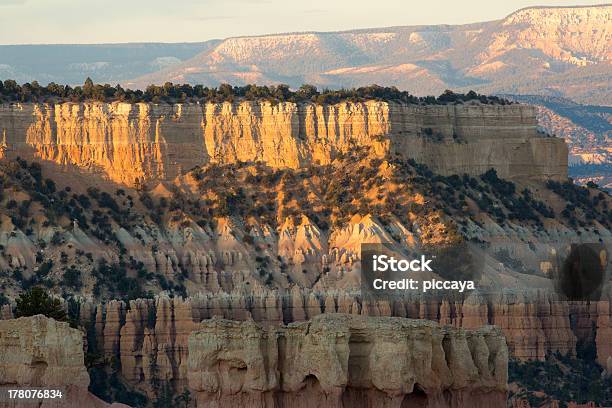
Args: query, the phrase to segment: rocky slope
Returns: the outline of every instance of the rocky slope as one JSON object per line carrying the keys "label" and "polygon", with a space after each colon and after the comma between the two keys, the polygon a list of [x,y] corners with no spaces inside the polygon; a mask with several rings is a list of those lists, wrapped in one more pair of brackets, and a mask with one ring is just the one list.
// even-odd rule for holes
{"label": "rocky slope", "polygon": [[236,83],[288,83],[296,87],[303,83],[332,87],[368,85],[374,83],[407,89],[419,95],[438,94],[444,90],[462,87],[492,92],[564,96],[584,103],[610,105],[611,28],[609,23],[612,11],[611,5],[580,7],[543,7],[522,9],[501,20],[460,26],[410,26],[348,31],[333,33],[294,33],[249,37],[229,38],[177,66],[129,81],[128,85],[146,86],[151,83],[184,82],[216,85],[221,82]]}
{"label": "rocky slope", "polygon": [[387,102],[345,103],[331,105],[255,102],[244,103],[165,105],[115,103],[53,104],[13,104],[0,106],[1,157],[35,160],[55,170],[83,170],[122,184],[132,185],[139,180],[171,180],[182,172],[207,163],[262,162],[274,168],[298,168],[312,163],[327,164],[356,146],[372,146],[372,154],[382,158],[385,154],[398,154],[406,159],[411,158],[445,175],[466,173],[476,175],[494,167],[503,178],[540,178],[565,179],[567,172],[567,150],[562,141],[538,133],[534,107],[522,105],[484,105],[476,103],[437,106],[401,105]]}
{"label": "rocky slope", "polygon": [[61,283],[69,292],[92,294],[96,297],[143,296],[147,290],[180,289],[179,293],[230,291],[241,286],[258,283],[287,288],[293,283],[304,287],[351,288],[359,285],[359,259],[362,242],[392,242],[405,249],[467,241],[487,243],[484,272],[490,277],[485,286],[497,289],[510,286],[551,288],[556,255],[565,257],[572,243],[592,242],[610,245],[610,200],[606,193],[569,184],[534,182],[519,185],[499,179],[492,171],[478,178],[434,175],[427,168],[395,159],[371,159],[367,151],[357,151],[330,166],[313,166],[296,170],[275,170],[262,165],[212,165],[192,171],[172,184],[161,183],[148,191],[123,190],[107,191],[77,184],[56,184],[36,165],[23,161],[7,162],[3,169],[0,239],[4,289],[9,296],[25,282],[54,286]]}
{"label": "rocky slope", "polygon": [[[8,320],[0,320],[0,386],[4,389],[10,388],[19,389],[43,388],[50,390],[61,390],[62,399],[45,399],[34,402],[40,407],[87,407],[101,408],[110,406],[88,392],[89,377],[84,364],[83,341],[82,333],[78,330],[70,328],[67,323],[59,322],[40,315],[31,317]],[[3,395],[0,407],[24,407],[32,405],[32,401],[10,401]],[[112,407],[121,408],[122,404],[112,404]]]}

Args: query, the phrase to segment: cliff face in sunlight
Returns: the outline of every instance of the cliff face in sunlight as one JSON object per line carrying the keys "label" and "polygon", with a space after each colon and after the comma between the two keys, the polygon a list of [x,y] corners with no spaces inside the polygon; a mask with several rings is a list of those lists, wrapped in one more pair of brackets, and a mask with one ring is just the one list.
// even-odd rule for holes
{"label": "cliff face in sunlight", "polygon": [[385,102],[343,103],[331,105],[255,102],[166,105],[115,103],[12,104],[0,106],[1,157],[20,157],[69,170],[79,169],[121,184],[132,185],[138,180],[170,180],[183,171],[211,162],[220,163],[260,161],[274,168],[298,168],[310,163],[329,163],[355,146],[369,146],[377,154],[393,153],[425,164],[441,174],[481,174],[493,166],[503,178],[549,178],[562,179],[567,176],[567,149],[563,141],[538,134],[534,107],[523,105],[401,105]]}
{"label": "cliff face in sunlight", "polygon": [[164,107],[159,111],[148,105],[87,103],[48,105],[31,104],[3,106],[0,110],[3,147],[6,156],[14,155],[42,162],[55,163],[67,169],[79,169],[100,175],[117,182],[131,184],[138,178],[168,178],[176,175],[180,165],[194,166],[205,161],[202,136],[199,132],[201,118],[189,111],[184,114],[180,107]]}

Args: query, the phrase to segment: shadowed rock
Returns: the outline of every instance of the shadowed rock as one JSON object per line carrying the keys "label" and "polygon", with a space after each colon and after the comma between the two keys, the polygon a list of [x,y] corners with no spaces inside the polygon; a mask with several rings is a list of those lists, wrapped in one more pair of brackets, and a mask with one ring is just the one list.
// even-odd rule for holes
{"label": "shadowed rock", "polygon": [[240,322],[218,319],[206,320],[189,336],[189,386],[196,396],[199,407],[247,406],[252,407],[413,407],[505,407],[508,354],[505,340],[499,329],[489,326],[473,331],[441,327],[432,321],[333,314],[324,314],[306,322],[271,328],[264,328],[252,321]]}

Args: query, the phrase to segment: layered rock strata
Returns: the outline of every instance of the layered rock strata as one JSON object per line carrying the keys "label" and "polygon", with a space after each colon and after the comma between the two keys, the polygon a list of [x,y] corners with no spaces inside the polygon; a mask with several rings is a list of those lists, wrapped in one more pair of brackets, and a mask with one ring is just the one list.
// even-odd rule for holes
{"label": "layered rock strata", "polygon": [[[37,316],[7,320],[0,320],[0,388],[5,389],[18,389],[39,388],[62,391],[62,397],[57,399],[43,399],[35,402],[26,400],[8,400],[5,394],[0,402],[0,407],[30,407],[33,403],[40,407],[108,407],[109,405],[88,392],[89,376],[84,364],[83,335],[80,331],[69,327],[68,323],[58,322],[38,314]],[[113,404],[112,406],[119,408],[123,404]]]}
{"label": "layered rock strata", "polygon": [[415,299],[404,302],[367,302],[358,295],[340,291],[318,292],[295,288],[287,293],[261,288],[251,293],[229,293],[203,294],[186,299],[159,297],[155,300],[145,299],[131,301],[127,304],[115,301],[99,305],[83,303],[81,307],[81,323],[93,325],[99,350],[108,358],[121,362],[121,372],[128,382],[147,390],[148,385],[160,381],[170,382],[178,391],[188,388],[189,355],[188,338],[203,319],[221,318],[239,321],[255,320],[265,331],[292,322],[300,322],[333,313],[343,313],[355,316],[396,317],[433,320],[449,327],[473,330],[492,324],[498,325],[506,339],[509,353],[519,359],[543,359],[547,353],[558,351],[564,354],[575,355],[577,342],[596,344],[598,362],[605,367],[612,361],[609,344],[611,326],[609,300],[603,300],[595,304],[575,302],[562,302],[547,294],[518,295],[511,293],[494,296],[487,296],[474,293],[465,299],[455,301],[428,299]]}
{"label": "layered rock strata", "polygon": [[65,169],[78,169],[103,176],[115,182],[131,185],[143,179],[171,180],[181,172],[202,164],[259,161],[273,167],[298,168],[309,163],[329,163],[341,153],[345,153],[356,146],[370,146],[375,155],[398,154],[425,164],[441,174],[480,174],[494,167],[503,178],[544,178],[565,179],[567,175],[567,148],[563,140],[538,134],[535,108],[527,105],[485,105],[473,103],[464,105],[403,105],[387,102],[340,103],[335,105],[255,102],[244,102],[165,105],[116,103],[10,104],[0,105],[1,157],[20,157]]}
{"label": "layered rock strata", "polygon": [[386,301],[371,302],[363,299],[359,295],[341,291],[319,292],[297,288],[285,293],[274,290],[260,288],[250,293],[242,292],[203,294],[186,299],[159,297],[155,300],[149,299],[133,300],[127,304],[115,301],[96,306],[97,313],[81,315],[83,323],[95,322],[96,337],[103,340],[105,356],[109,358],[117,358],[121,363],[121,370],[126,379],[133,384],[150,384],[152,379],[170,381],[179,391],[187,387],[188,357],[188,339],[191,332],[196,329],[201,321],[217,317],[237,321],[255,320],[264,330],[286,324],[314,319],[321,315],[340,313],[356,316],[391,317],[431,320],[443,325],[459,329],[475,330],[488,325],[497,325],[505,337],[510,354],[521,360],[534,359],[543,360],[547,353],[558,352],[575,356],[577,342],[595,344],[598,361],[605,366],[611,357],[609,343],[611,326],[609,316],[609,299],[595,304],[559,301],[553,296],[542,292],[521,295],[506,293],[493,296],[474,293],[466,298],[453,301],[434,299],[415,299],[390,303]]}
{"label": "layered rock strata", "polygon": [[386,318],[333,314],[324,314],[306,322],[265,329],[252,321],[240,322],[217,319],[204,321],[189,337],[188,379],[190,388],[195,394],[198,407],[248,406],[253,407],[347,407],[403,407],[408,406],[431,407],[505,407],[508,354],[503,334],[496,328],[489,326],[473,331],[443,328],[432,322],[399,318]]}

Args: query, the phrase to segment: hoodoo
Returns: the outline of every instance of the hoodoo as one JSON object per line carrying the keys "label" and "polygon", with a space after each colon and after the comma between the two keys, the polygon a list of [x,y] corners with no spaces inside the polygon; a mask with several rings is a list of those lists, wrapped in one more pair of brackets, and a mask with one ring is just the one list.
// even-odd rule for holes
{"label": "hoodoo", "polygon": [[198,407],[248,406],[253,407],[386,407],[505,407],[508,354],[505,341],[499,329],[489,326],[473,331],[442,328],[435,323],[421,320],[327,314],[315,317],[312,321],[267,329],[263,329],[252,321],[240,322],[216,319],[205,321],[189,336],[189,385],[195,394]]}

